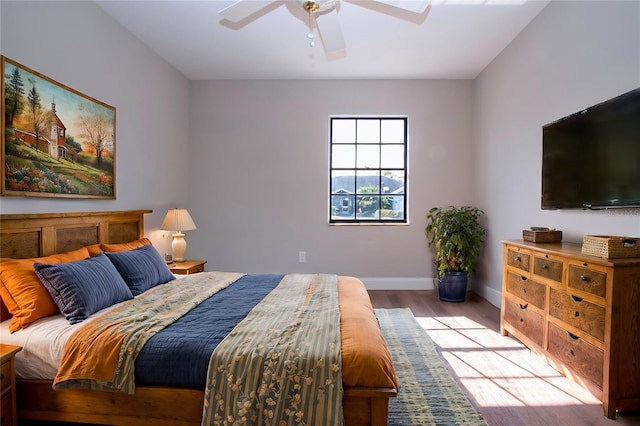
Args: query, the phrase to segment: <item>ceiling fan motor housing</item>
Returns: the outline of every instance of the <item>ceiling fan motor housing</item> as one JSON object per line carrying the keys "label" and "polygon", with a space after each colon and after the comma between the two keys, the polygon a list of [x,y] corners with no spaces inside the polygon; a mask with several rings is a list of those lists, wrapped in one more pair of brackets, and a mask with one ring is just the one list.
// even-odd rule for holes
{"label": "ceiling fan motor housing", "polygon": [[325,12],[330,10],[335,9],[339,1],[340,0],[299,0],[300,3],[305,11],[306,11],[310,14],[314,14],[318,12]]}
{"label": "ceiling fan motor housing", "polygon": [[318,11],[320,7],[319,3],[317,1],[313,0],[302,0],[302,5],[305,11],[306,11],[310,14],[312,14]]}

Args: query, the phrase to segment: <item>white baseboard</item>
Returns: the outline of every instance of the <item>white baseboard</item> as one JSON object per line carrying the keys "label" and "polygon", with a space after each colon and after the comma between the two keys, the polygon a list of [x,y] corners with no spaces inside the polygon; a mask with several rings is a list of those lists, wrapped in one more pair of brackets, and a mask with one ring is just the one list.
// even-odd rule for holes
{"label": "white baseboard", "polygon": [[386,277],[384,278],[360,278],[363,282],[368,290],[433,290],[434,288],[433,278],[424,278],[420,277],[412,278],[400,278]]}
{"label": "white baseboard", "polygon": [[493,305],[500,309],[502,296],[501,292],[495,289],[491,288],[487,286],[477,286],[480,288],[474,288],[474,291],[488,301]]}

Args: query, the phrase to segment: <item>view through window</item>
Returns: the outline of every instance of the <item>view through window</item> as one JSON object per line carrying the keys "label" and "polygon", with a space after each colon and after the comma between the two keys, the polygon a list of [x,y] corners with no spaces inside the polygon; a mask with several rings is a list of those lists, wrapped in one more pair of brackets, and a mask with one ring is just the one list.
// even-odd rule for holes
{"label": "view through window", "polygon": [[330,117],[330,223],[406,223],[407,151],[407,117]]}

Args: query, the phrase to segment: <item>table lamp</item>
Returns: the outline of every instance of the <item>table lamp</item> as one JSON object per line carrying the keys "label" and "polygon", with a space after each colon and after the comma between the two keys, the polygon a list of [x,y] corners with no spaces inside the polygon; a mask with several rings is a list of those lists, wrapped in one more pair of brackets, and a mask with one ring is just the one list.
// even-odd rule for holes
{"label": "table lamp", "polygon": [[181,262],[185,260],[184,256],[187,248],[187,244],[182,231],[188,231],[197,229],[189,213],[186,209],[169,209],[162,223],[161,228],[162,230],[177,231],[173,234],[172,249],[175,261]]}

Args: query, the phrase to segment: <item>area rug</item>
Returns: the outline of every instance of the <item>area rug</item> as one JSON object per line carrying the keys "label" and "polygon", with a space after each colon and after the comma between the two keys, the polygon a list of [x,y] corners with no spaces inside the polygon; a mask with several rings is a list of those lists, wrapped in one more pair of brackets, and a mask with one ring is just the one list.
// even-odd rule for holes
{"label": "area rug", "polygon": [[401,387],[397,397],[390,400],[389,426],[432,425],[453,426],[457,425],[474,426],[487,424],[469,401],[451,375],[428,335],[416,321],[410,309],[376,309],[375,312],[392,358]]}

